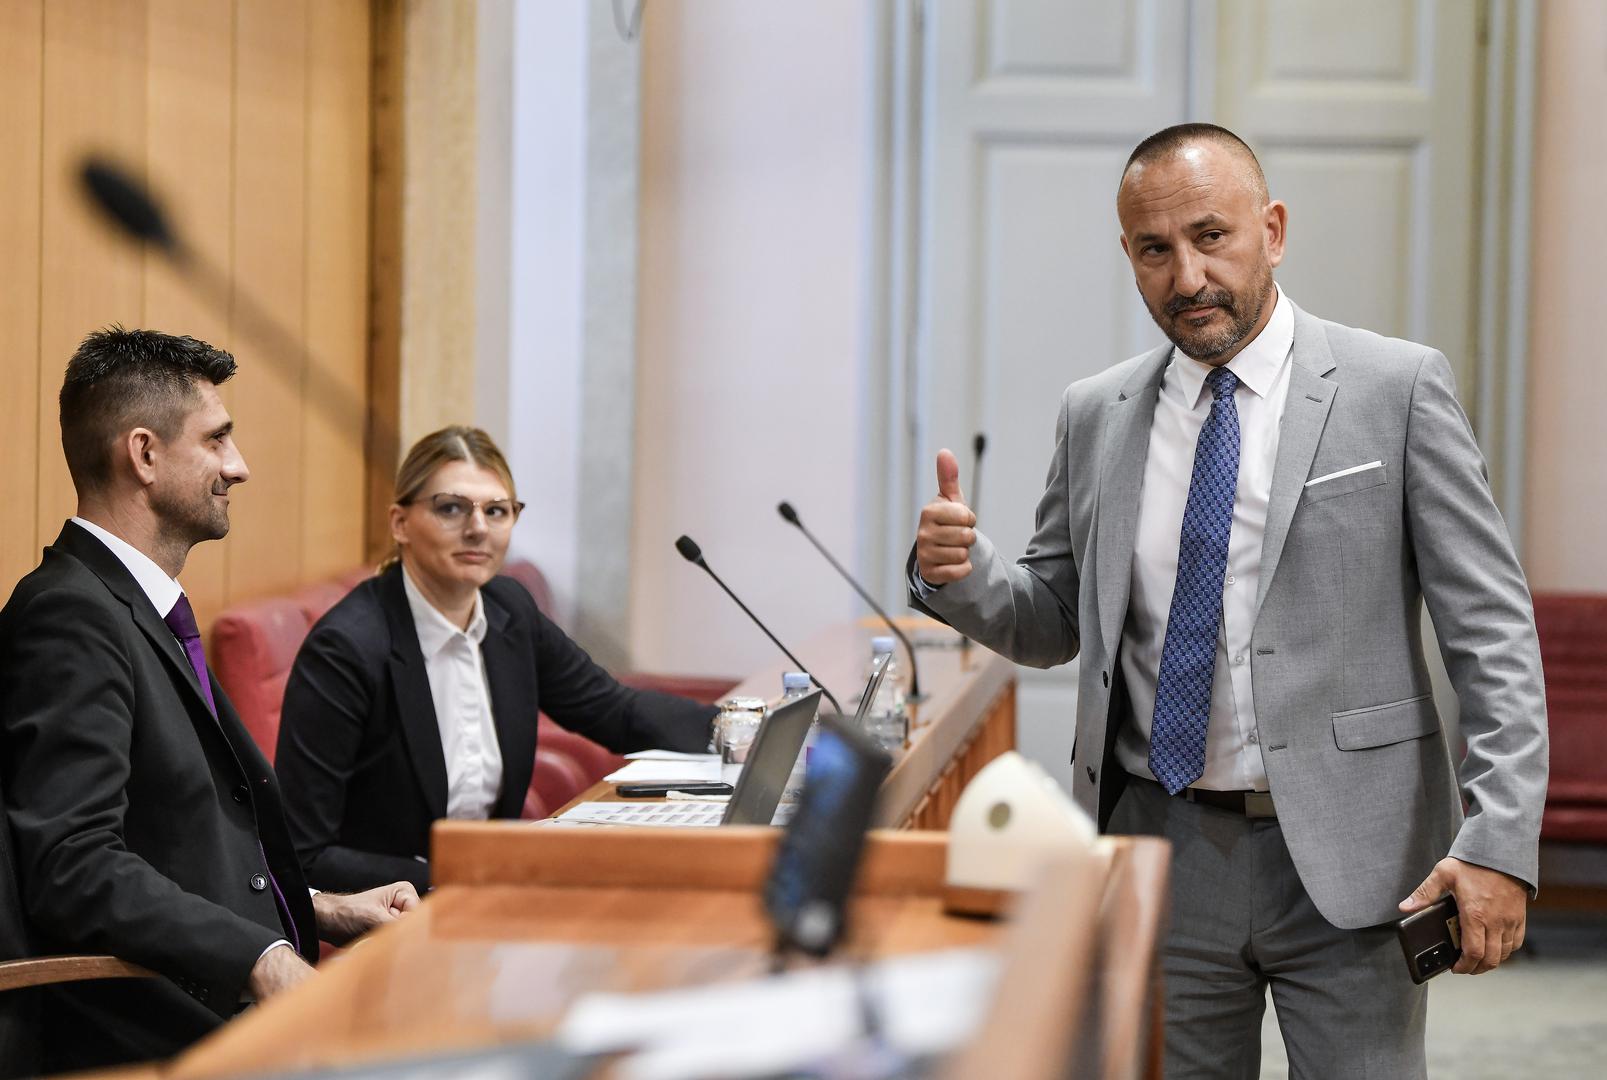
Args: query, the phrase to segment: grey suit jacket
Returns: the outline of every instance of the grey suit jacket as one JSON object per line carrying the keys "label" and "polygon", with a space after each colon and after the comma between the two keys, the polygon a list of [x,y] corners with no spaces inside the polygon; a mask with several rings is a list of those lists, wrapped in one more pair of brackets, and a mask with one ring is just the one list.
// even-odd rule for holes
{"label": "grey suit jacket", "polygon": [[[1544,690],[1530,598],[1442,353],[1315,318],[1296,308],[1290,382],[1266,523],[1250,660],[1262,757],[1291,856],[1316,907],[1334,925],[1352,929],[1398,918],[1396,907],[1444,855],[1504,871],[1531,885],[1537,882],[1538,834],[1548,769]],[[1055,451],[1028,551],[1011,564],[980,534],[972,553],[973,573],[914,604],[1018,663],[1050,668],[1080,656],[1073,798],[1104,824],[1126,777],[1112,756],[1116,727],[1126,715],[1117,656],[1127,607],[1139,499],[1151,423],[1170,347],[1162,347],[1071,385],[1062,396]],[[1421,603],[1427,604],[1458,700],[1468,750],[1458,778],[1432,697],[1419,634]],[[1384,465],[1305,487],[1308,480],[1375,461]]]}

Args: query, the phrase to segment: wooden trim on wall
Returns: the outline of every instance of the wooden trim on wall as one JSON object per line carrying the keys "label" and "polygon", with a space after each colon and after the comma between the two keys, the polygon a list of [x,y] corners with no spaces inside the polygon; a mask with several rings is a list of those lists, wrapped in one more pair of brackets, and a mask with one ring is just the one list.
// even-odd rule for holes
{"label": "wooden trim on wall", "polygon": [[378,562],[391,548],[388,519],[395,470],[400,458],[399,430],[401,394],[401,309],[403,254],[403,199],[405,156],[403,113],[405,66],[405,16],[403,0],[373,0],[371,125],[372,151],[370,254],[370,322],[366,472],[365,546],[369,560]]}

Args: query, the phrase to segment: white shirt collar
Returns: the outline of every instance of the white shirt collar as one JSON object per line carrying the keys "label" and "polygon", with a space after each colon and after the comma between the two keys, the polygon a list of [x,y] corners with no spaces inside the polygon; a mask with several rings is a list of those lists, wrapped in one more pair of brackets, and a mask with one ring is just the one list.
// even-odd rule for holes
{"label": "white shirt collar", "polygon": [[[1294,332],[1293,306],[1275,284],[1277,297],[1273,313],[1263,330],[1228,362],[1227,366],[1244,386],[1263,398],[1270,392],[1291,350]],[[1190,358],[1174,347],[1172,351],[1171,374],[1176,377],[1184,400],[1198,408],[1207,375],[1214,367]]]}
{"label": "white shirt collar", "polygon": [[150,601],[159,616],[165,618],[184,593],[182,586],[145,554],[123,539],[90,521],[74,515],[71,521],[95,537],[114,554],[130,573]]}
{"label": "white shirt collar", "polygon": [[404,588],[414,621],[422,653],[428,660],[458,637],[465,634],[477,644],[482,643],[488,630],[481,593],[476,589],[473,611],[466,630],[454,625],[428,601],[414,583],[404,565],[401,569],[404,583]]}

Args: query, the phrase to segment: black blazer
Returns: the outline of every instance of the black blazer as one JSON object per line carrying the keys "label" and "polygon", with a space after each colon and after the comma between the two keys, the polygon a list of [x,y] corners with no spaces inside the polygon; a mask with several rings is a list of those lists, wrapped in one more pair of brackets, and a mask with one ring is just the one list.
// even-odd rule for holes
{"label": "black blazer", "polygon": [[[429,886],[429,826],[446,815],[448,777],[426,668],[399,565],[359,585],[317,623],[299,652],[286,687],[275,765],[285,790],[291,835],[313,887],[357,891],[395,880],[410,880],[422,891]],[[496,577],[481,590],[488,630],[481,646],[503,769],[502,787],[491,816],[512,819],[520,814],[530,781],[537,740],[538,708],[562,725],[619,752],[656,747],[698,752],[706,750],[714,708],[667,694],[631,689],[614,680],[539,610],[527,591],[512,578]]]}
{"label": "black blazer", "polygon": [[236,1012],[251,969],[268,944],[287,935],[265,876],[264,858],[285,895],[306,958],[317,959],[315,914],[288,834],[274,776],[215,679],[210,684],[220,715],[213,717],[183,651],[132,576],[98,539],[69,522],[38,568],[20,581],[0,615],[0,774],[22,902],[33,953],[109,953],[162,973],[161,980],[111,980],[54,987],[44,1002],[47,1069],[92,1066],[173,1054]]}

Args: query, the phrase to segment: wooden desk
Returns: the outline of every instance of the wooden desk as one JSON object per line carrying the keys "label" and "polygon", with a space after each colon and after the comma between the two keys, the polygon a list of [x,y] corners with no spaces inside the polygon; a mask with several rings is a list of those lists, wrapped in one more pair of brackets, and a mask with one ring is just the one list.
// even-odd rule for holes
{"label": "wooden desk", "polygon": [[[1016,708],[1014,665],[981,647],[958,649],[959,635],[934,620],[900,619],[901,628],[916,642],[924,700],[911,705],[911,739],[883,785],[877,823],[880,827],[945,830],[958,795],[984,765],[1015,746]],[[851,711],[864,684],[870,639],[886,629],[880,622],[863,621],[844,625],[808,641],[799,654]],[[731,694],[775,699],[779,695],[782,673],[791,666],[780,662],[747,678]],[[616,800],[612,783],[598,782],[557,812],[587,801]]]}
{"label": "wooden desk", "polygon": [[[754,977],[764,969],[771,941],[757,895],[779,836],[775,829],[734,827],[715,830],[545,829],[509,823],[439,823],[431,856],[438,886],[417,912],[376,934],[308,983],[235,1021],[178,1059],[163,1075],[191,1080],[255,1071],[331,1066],[528,1039],[550,1034],[574,999],[587,992],[662,989]],[[949,946],[995,944],[1005,952],[1006,971],[993,1012],[970,1050],[991,1063],[986,1075],[1002,1080],[1061,1075],[1071,1053],[1094,1061],[1092,1076],[1158,1075],[1152,1020],[1156,942],[1166,885],[1167,845],[1156,839],[1111,839],[1028,898],[1016,924],[947,917],[938,901],[948,841],[943,833],[873,832],[852,909],[847,949],[879,957]],[[1079,1026],[1093,1034],[1074,1046]],[[953,1075],[967,1075],[963,1053]]]}

